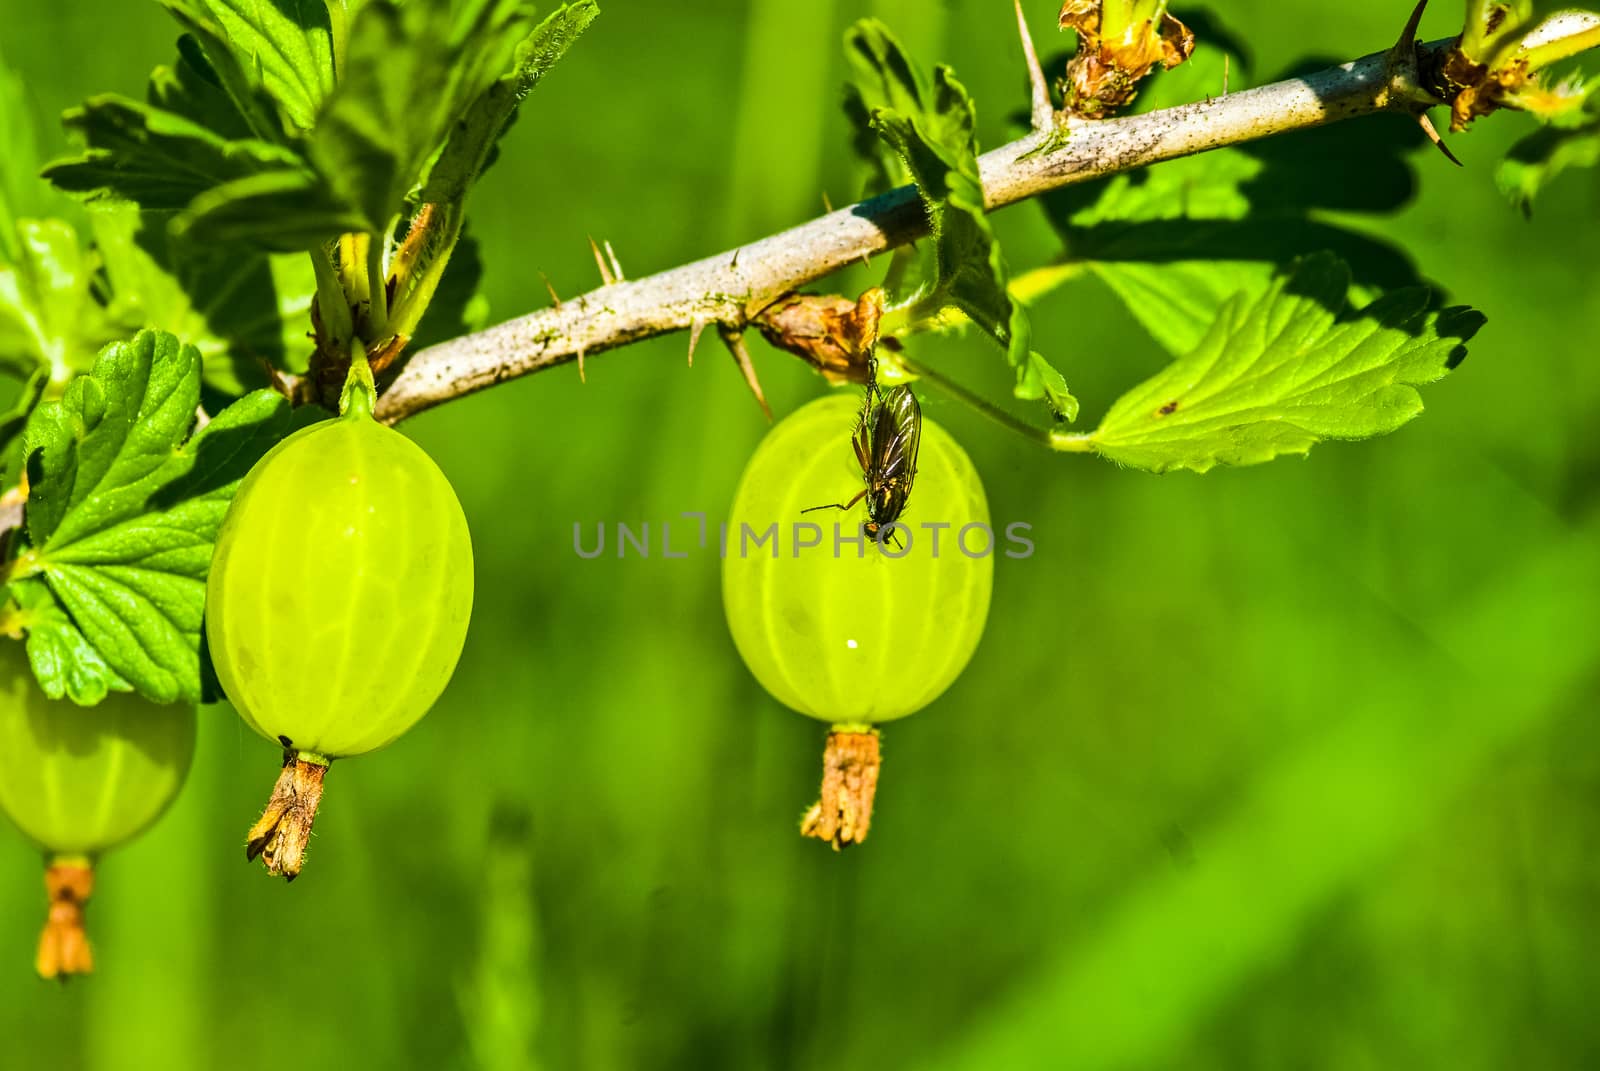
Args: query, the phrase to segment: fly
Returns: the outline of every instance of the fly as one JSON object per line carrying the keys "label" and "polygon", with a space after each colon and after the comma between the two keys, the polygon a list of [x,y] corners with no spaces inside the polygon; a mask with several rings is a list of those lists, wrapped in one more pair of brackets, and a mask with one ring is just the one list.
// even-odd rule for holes
{"label": "fly", "polygon": [[876,540],[881,529],[897,521],[906,507],[916,474],[921,434],[921,407],[909,386],[898,385],[883,389],[877,385],[875,362],[870,362],[865,396],[852,443],[866,485],[847,502],[821,505],[802,510],[808,512],[830,508],[849,510],[865,497],[869,521],[864,525],[866,533]]}

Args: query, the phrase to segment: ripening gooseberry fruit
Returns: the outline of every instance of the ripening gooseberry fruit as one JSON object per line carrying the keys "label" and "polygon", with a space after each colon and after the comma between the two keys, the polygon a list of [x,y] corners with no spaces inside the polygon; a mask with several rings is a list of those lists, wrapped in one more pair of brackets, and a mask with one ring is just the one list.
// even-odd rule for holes
{"label": "ripening gooseberry fruit", "polygon": [[729,516],[723,570],[724,607],[735,644],[754,676],[773,696],[794,710],[830,724],[821,800],[805,816],[801,833],[841,845],[861,842],[868,832],[879,763],[878,735],[873,726],[910,715],[934,701],[962,673],[984,630],[992,586],[994,539],[982,484],[968,456],[942,428],[924,419],[915,481],[896,526],[859,539],[867,516],[861,503],[846,513],[801,513],[820,504],[846,502],[862,485],[863,475],[852,446],[859,401],[852,395],[833,395],[810,403],[780,422],[765,437],[746,466]]}
{"label": "ripening gooseberry fruit", "polygon": [[284,748],[284,767],[265,813],[248,834],[247,857],[262,856],[268,871],[291,880],[299,874],[327,769],[334,759],[361,755],[393,742],[423,717],[446,687],[463,648],[473,599],[473,557],[466,517],[446,477],[421,448],[373,419],[368,397],[361,398],[341,415],[288,436],[262,459],[242,483],[219,533],[207,588],[206,634],[221,686],[247,725]]}
{"label": "ripening gooseberry fruit", "polygon": [[153,704],[133,694],[112,693],[96,707],[80,707],[69,701],[48,699],[36,684],[22,644],[0,638],[0,808],[44,854],[50,910],[39,944],[36,966],[41,977],[50,978],[90,972],[94,960],[84,928],[84,908],[94,886],[94,863],[101,854],[132,839],[154,823],[177,796],[191,766],[196,736],[196,713],[192,706]]}

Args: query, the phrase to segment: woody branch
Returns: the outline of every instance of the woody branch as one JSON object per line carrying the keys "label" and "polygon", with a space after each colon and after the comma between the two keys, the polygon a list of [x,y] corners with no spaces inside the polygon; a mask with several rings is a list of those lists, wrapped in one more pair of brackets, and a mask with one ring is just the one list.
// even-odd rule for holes
{"label": "woody branch", "polygon": [[[616,280],[584,295],[417,352],[381,398],[376,414],[390,424],[487,387],[650,337],[685,329],[697,336],[709,324],[735,334],[774,299],[864,258],[914,241],[927,234],[927,221],[914,188],[908,185],[735,249],[637,280]],[[987,208],[992,211],[1058,188],[1192,154],[1364,115],[1393,111],[1417,116],[1442,103],[1425,90],[1418,74],[1454,43],[1454,39],[1414,45],[1403,37],[1401,46],[1304,76],[1144,114],[1104,120],[1067,119],[982,155],[979,161]],[[1575,10],[1550,19],[1541,29],[1540,42],[1588,39],[1600,28],[1600,17]]]}

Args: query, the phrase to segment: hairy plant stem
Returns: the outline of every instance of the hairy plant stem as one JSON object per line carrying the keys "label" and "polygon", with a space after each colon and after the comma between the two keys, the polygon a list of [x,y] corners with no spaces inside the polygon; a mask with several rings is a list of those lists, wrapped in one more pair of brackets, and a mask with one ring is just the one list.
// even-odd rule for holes
{"label": "hairy plant stem", "polygon": [[324,756],[285,748],[283,767],[263,815],[247,833],[247,859],[252,861],[259,856],[270,874],[292,881],[300,874],[323,790],[323,779],[332,760]]}
{"label": "hairy plant stem", "polygon": [[1034,425],[995,405],[971,390],[930,367],[915,361],[901,354],[897,354],[891,359],[911,374],[934,385],[938,389],[969,406],[1000,426],[1033,441],[1046,445],[1050,444],[1051,434],[1048,429]]}
{"label": "hairy plant stem", "polygon": [[[418,351],[380,399],[377,416],[392,424],[440,404],[509,380],[649,337],[718,323],[737,331],[776,299],[850,264],[926,236],[929,224],[916,190],[908,185],[736,249],[641,279],[616,282],[551,307]],[[1038,131],[983,155],[979,160],[987,207],[992,211],[1061,187],[1200,152],[1363,115],[1393,111],[1416,115],[1443,102],[1422,90],[1416,71],[1430,68],[1453,43],[1452,39],[1382,52],[1305,76],[1144,114],[1099,121],[1069,120],[1062,130]],[[1539,44],[1590,35],[1596,17],[1577,11],[1556,16],[1540,29]]]}

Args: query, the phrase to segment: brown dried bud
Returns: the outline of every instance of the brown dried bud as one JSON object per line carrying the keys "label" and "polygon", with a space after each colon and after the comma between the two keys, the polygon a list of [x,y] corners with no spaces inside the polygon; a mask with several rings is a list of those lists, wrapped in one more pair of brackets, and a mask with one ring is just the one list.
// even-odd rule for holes
{"label": "brown dried bud", "polygon": [[1097,41],[1101,12],[1101,0],[1065,0],[1059,14],[1058,23],[1061,30],[1076,30],[1079,34],[1094,37]]}
{"label": "brown dried bud", "polygon": [[800,357],[815,367],[831,382],[866,382],[867,362],[878,341],[878,329],[883,309],[884,291],[874,286],[853,302],[840,295],[790,294],[773,303],[755,319],[756,326],[771,345]]}
{"label": "brown dried bud", "polygon": [[1068,64],[1063,90],[1068,113],[1086,118],[1104,118],[1132,102],[1139,84],[1155,67],[1172,68],[1187,60],[1195,48],[1195,37],[1185,24],[1167,12],[1162,14],[1157,24],[1147,20],[1128,26],[1124,32],[1114,38],[1101,38],[1101,0],[1067,0],[1059,15],[1060,28],[1076,30],[1079,36],[1077,51]]}
{"label": "brown dried bud", "polygon": [[1517,59],[1495,71],[1469,58],[1458,48],[1451,48],[1439,65],[1431,90],[1451,103],[1451,131],[1463,131],[1475,118],[1489,114],[1507,105],[1508,99],[1527,87],[1534,79],[1525,59]]}

